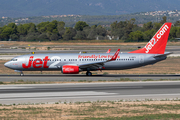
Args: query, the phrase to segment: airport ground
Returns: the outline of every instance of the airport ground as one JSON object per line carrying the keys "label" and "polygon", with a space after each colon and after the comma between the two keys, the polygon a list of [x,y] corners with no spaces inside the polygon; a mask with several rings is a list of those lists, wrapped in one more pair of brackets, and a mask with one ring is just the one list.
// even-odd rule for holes
{"label": "airport ground", "polygon": [[[0,110],[1,112],[0,119],[56,119],[138,119],[180,119],[180,93],[179,95],[180,87],[180,56],[179,58],[180,50],[180,42],[173,43],[169,41],[166,51],[173,52],[178,56],[169,57],[165,60],[155,64],[133,69],[113,71],[95,71],[91,77],[87,77],[83,71],[80,75],[63,75],[60,71],[40,72],[24,72],[25,76],[21,77],[14,71],[4,67],[4,63],[15,56],[23,54],[28,54],[33,51],[37,53],[47,53],[45,52],[53,53],[72,52],[76,53],[80,51],[95,52],[106,52],[107,49],[112,49],[113,52],[120,47],[122,52],[126,52],[137,49],[138,46],[143,46],[147,43],[70,43],[41,43],[35,42],[31,43],[21,42],[2,42],[0,50],[1,52],[1,58],[8,58],[0,60]],[[161,82],[157,81],[161,80]]]}
{"label": "airport ground", "polygon": [[[6,85],[0,87],[0,112],[0,119],[65,119],[91,119],[96,120],[103,119],[107,120],[108,119],[143,120],[156,119],[180,119],[180,93],[179,95],[180,87],[180,81],[163,81],[161,82],[132,82],[104,83],[93,83],[59,84],[49,84],[45,85],[41,84],[33,85],[35,84],[23,85]],[[10,105],[7,103],[12,103]]]}
{"label": "airport ground", "polygon": [[0,118],[1,119],[13,119],[24,120],[33,119],[40,120],[44,119],[48,120],[52,119],[73,120],[111,120],[109,119],[118,120],[171,120],[178,120],[180,117],[180,102],[178,101],[154,101],[149,100],[145,101],[126,102],[118,101],[108,101],[86,102],[66,103],[62,104],[57,102],[56,104],[48,104],[26,105],[20,105],[4,106],[0,106],[1,113]]}

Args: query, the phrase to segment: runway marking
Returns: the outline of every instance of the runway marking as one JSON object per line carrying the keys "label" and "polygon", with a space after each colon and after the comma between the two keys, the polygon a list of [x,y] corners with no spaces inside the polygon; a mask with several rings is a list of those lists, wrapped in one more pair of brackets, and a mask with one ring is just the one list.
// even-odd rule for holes
{"label": "runway marking", "polygon": [[4,99],[5,98],[9,99],[18,98],[18,97],[21,98],[25,98],[40,97],[54,97],[52,96],[60,97],[75,96],[88,96],[92,95],[90,96],[97,95],[108,95],[117,94],[115,93],[111,93],[101,92],[88,91],[84,92],[53,92],[39,93],[41,92],[37,93],[15,93],[7,94],[9,93],[5,94],[0,94],[0,99]]}
{"label": "runway marking", "polygon": [[22,89],[35,88],[33,87],[28,87],[16,86],[18,87],[14,86],[0,86],[0,89]]}
{"label": "runway marking", "polygon": [[[178,94],[149,94],[135,95],[123,95],[111,96],[112,97],[133,97],[131,96],[136,97],[148,97],[152,96],[150,97],[156,96],[160,96],[158,97],[165,96],[180,96],[180,93],[176,93]],[[109,97],[107,96],[100,96],[103,97]],[[96,97],[95,95],[94,97]]]}
{"label": "runway marking", "polygon": [[92,97],[90,98],[95,97],[118,97],[116,98],[121,97],[142,97],[157,96],[161,97],[162,96],[180,96],[180,93],[174,94],[148,94],[132,95],[121,95],[117,93],[98,92],[91,91],[88,91],[84,92],[55,92],[39,93],[20,93],[16,94],[18,93],[12,94],[13,93],[9,94],[0,94],[0,99],[21,99],[19,98],[24,99],[37,99],[35,98],[44,99],[50,99],[47,97],[66,98],[79,98],[86,97],[84,98]]}

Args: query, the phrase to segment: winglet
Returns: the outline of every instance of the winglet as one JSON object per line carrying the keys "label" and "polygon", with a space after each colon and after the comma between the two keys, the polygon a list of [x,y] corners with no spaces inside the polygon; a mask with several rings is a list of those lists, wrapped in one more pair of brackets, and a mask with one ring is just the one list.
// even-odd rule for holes
{"label": "winglet", "polygon": [[105,53],[110,53],[111,49],[107,49],[109,50]]}
{"label": "winglet", "polygon": [[111,59],[108,61],[113,61],[117,59],[115,58],[117,58],[120,51],[120,49],[118,49]]}

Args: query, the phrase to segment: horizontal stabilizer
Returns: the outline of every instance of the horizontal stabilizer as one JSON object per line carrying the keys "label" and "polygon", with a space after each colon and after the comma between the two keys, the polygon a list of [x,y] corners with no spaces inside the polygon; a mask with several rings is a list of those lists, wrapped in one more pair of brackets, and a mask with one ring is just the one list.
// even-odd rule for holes
{"label": "horizontal stabilizer", "polygon": [[166,56],[172,54],[172,52],[167,52],[164,54],[159,54],[154,56],[154,58],[159,57]]}

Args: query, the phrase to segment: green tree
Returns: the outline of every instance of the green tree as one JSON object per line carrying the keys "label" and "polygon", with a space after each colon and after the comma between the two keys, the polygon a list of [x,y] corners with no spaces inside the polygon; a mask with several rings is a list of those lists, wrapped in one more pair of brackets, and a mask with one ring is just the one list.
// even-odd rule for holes
{"label": "green tree", "polygon": [[127,20],[127,24],[124,30],[125,32],[125,36],[124,34],[125,38],[128,38],[128,35],[131,33],[134,26],[135,19],[133,18],[131,19],[128,21]]}
{"label": "green tree", "polygon": [[37,28],[40,33],[43,33],[47,31],[47,30],[46,26],[51,22],[48,21],[46,22],[42,22],[37,25]]}
{"label": "green tree", "polygon": [[141,40],[143,40],[143,33],[140,31],[134,31],[136,32],[131,32],[129,35],[129,39],[134,41],[139,42]]}
{"label": "green tree", "polygon": [[153,36],[156,32],[154,29],[150,29],[152,30],[148,30],[144,32],[143,37],[144,40],[148,40],[149,41]]}
{"label": "green tree", "polygon": [[97,28],[96,26],[96,34],[99,36],[104,36],[102,37],[106,36],[107,32],[100,24]]}
{"label": "green tree", "polygon": [[87,27],[89,25],[87,23],[82,21],[78,21],[75,25],[75,29],[78,31],[82,31],[84,27]]}
{"label": "green tree", "polygon": [[165,16],[163,16],[161,21],[159,22],[162,24],[164,24],[166,21],[167,17]]}
{"label": "green tree", "polygon": [[27,35],[27,34],[32,32],[36,32],[36,27],[34,23],[30,23],[26,24],[22,24],[24,25],[20,24],[21,25],[17,26],[17,30],[19,35]]}
{"label": "green tree", "polygon": [[2,39],[7,40],[9,39],[11,34],[13,33],[14,29],[10,27],[6,26],[4,26],[2,31],[0,35]]}
{"label": "green tree", "polygon": [[86,33],[83,31],[77,31],[77,33],[75,37],[75,38],[79,40],[83,40],[87,39]]}
{"label": "green tree", "polygon": [[98,25],[93,25],[92,24],[91,29],[95,29],[97,26]]}
{"label": "green tree", "polygon": [[14,34],[12,34],[11,33],[10,38],[12,41],[17,41],[19,39],[18,35]]}
{"label": "green tree", "polygon": [[177,28],[176,37],[179,38],[180,38],[180,27]]}
{"label": "green tree", "polygon": [[95,29],[91,29],[87,37],[89,39],[95,39],[97,34],[96,33]]}
{"label": "green tree", "polygon": [[51,23],[55,24],[56,28],[58,24],[58,21],[57,20],[53,20]]}
{"label": "green tree", "polygon": [[177,36],[176,37],[177,29],[179,27],[173,26],[175,27],[171,27],[170,33],[169,37],[172,38],[176,38]]}
{"label": "green tree", "polygon": [[148,22],[148,23],[143,24],[143,27],[144,31],[151,30],[153,27],[153,23],[152,22]]}
{"label": "green tree", "polygon": [[59,37],[57,34],[53,33],[50,38],[51,41],[56,41],[60,38]]}
{"label": "green tree", "polygon": [[156,31],[158,31],[162,25],[161,23],[154,23],[153,25],[153,29]]}
{"label": "green tree", "polygon": [[27,33],[27,32],[22,24],[21,23],[18,27],[17,25],[17,29],[19,36],[22,35],[26,35]]}
{"label": "green tree", "polygon": [[62,21],[60,21],[59,23],[58,21],[57,28],[59,35],[59,37],[62,38],[62,36],[63,36],[65,32],[65,28],[63,27],[65,27],[65,23]]}
{"label": "green tree", "polygon": [[111,33],[113,36],[117,36],[121,39],[125,39],[124,40],[128,38],[129,34],[132,32],[134,27],[135,27],[134,22],[135,24],[135,19],[133,18],[131,19],[128,21],[129,20],[124,21],[120,21],[119,24],[117,21],[112,23],[111,26]]}
{"label": "green tree", "polygon": [[117,37],[122,38],[125,32],[124,30],[127,25],[127,22],[125,21],[120,21],[118,24],[117,20],[115,23],[114,21],[111,25],[111,34],[114,36],[119,36]]}
{"label": "green tree", "polygon": [[10,23],[6,26],[12,28],[13,30],[11,34],[17,34],[17,25],[14,23]]}
{"label": "green tree", "polygon": [[38,41],[38,37],[40,34],[36,32],[35,33],[31,32],[32,33],[28,33],[25,38],[26,41]]}
{"label": "green tree", "polygon": [[74,38],[76,34],[76,30],[72,29],[74,28],[68,27],[70,28],[66,28],[66,30],[63,36],[63,39],[66,40],[73,40],[73,36]]}
{"label": "green tree", "polygon": [[57,32],[56,25],[57,24],[51,22],[45,26],[46,30],[46,32],[52,32],[50,33]]}
{"label": "green tree", "polygon": [[46,41],[49,40],[49,39],[46,34],[47,33],[43,33],[38,36],[38,40],[42,41]]}
{"label": "green tree", "polygon": [[175,26],[180,26],[180,21],[176,21],[174,25]]}
{"label": "green tree", "polygon": [[37,32],[36,27],[37,26],[33,23],[29,23],[28,25],[29,25],[28,29],[29,28],[27,32],[28,33],[33,33]]}
{"label": "green tree", "polygon": [[85,32],[86,38],[87,40],[87,37],[89,34],[91,30],[91,27],[89,26],[85,27],[84,27],[83,31]]}

